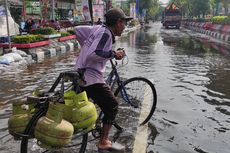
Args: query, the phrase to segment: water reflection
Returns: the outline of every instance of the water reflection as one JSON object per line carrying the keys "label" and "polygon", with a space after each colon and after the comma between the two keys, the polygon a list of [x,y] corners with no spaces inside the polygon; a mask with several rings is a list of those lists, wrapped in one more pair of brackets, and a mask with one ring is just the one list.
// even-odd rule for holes
{"label": "water reflection", "polygon": [[[208,80],[203,80],[205,81],[205,85],[208,89],[207,94],[212,97],[218,98],[218,100],[205,98],[205,101],[210,104],[217,105],[226,105],[230,106],[229,100],[230,98],[230,87],[229,89],[230,80],[227,78],[230,76],[229,65],[230,60],[228,56],[221,56],[222,52],[217,51],[213,46],[218,46],[218,43],[210,43],[195,39],[191,37],[180,37],[176,39],[175,37],[169,37],[166,35],[162,35],[164,44],[166,45],[175,47],[175,54],[179,54],[184,55],[182,54],[198,56],[202,59],[197,58],[193,58],[187,57],[187,59],[183,58],[184,62],[178,57],[177,62],[174,64],[181,68],[180,69],[179,74],[188,70],[189,74],[193,67],[195,73],[196,71],[196,75],[204,76],[208,78]],[[197,69],[194,69],[194,65],[198,65]],[[202,82],[195,83],[198,84],[202,85]]]}
{"label": "water reflection", "polygon": [[128,46],[134,48],[138,50],[139,49],[143,50],[141,51],[150,50],[153,45],[157,42],[157,36],[153,34],[151,34],[147,32],[146,33],[144,29],[139,30],[141,31],[135,31],[131,33],[126,37],[121,38],[121,41],[127,41],[127,37],[129,41],[128,42]]}

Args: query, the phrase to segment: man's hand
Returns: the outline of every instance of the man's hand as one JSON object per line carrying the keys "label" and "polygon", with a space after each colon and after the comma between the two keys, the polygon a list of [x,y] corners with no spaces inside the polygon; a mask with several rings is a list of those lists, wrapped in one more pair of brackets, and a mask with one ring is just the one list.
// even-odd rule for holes
{"label": "man's hand", "polygon": [[116,51],[114,56],[116,60],[120,60],[125,56],[125,52],[123,48],[118,48],[117,51]]}

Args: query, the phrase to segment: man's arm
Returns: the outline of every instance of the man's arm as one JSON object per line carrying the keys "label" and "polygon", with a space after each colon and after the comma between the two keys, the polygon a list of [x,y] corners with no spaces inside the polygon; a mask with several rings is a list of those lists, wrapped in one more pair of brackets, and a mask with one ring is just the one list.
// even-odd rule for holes
{"label": "man's arm", "polygon": [[103,33],[99,35],[98,34],[97,38],[95,38],[91,45],[91,49],[94,50],[88,57],[89,59],[90,57],[90,60],[102,61],[106,59],[114,58],[114,51],[112,50],[105,50],[105,48],[111,48],[113,48],[108,46],[106,47],[106,45],[110,45],[113,43],[109,41],[112,41],[111,38],[110,38],[108,33]]}
{"label": "man's arm", "polygon": [[74,31],[75,31],[76,38],[81,46],[83,46],[85,40],[89,37],[91,30],[91,26],[77,26]]}

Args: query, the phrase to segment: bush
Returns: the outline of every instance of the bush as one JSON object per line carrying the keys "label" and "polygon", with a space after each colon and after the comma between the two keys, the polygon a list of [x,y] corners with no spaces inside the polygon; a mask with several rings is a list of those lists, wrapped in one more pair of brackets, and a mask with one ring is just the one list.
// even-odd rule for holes
{"label": "bush", "polygon": [[17,43],[21,43],[19,44],[24,43],[29,43],[36,42],[44,40],[44,38],[40,35],[18,35],[20,36],[16,36],[12,38],[12,42]]}
{"label": "bush", "polygon": [[135,26],[139,24],[140,24],[138,20],[131,20],[129,24],[131,26]]}
{"label": "bush", "polygon": [[61,37],[72,35],[68,32],[61,32],[60,35],[61,33]]}
{"label": "bush", "polygon": [[57,34],[57,31],[54,29],[50,27],[44,27],[46,28],[42,28],[36,29],[32,31],[31,30],[31,34],[33,34],[38,35],[38,34],[42,35],[46,35]]}
{"label": "bush", "polygon": [[67,30],[67,32],[73,35],[75,35],[75,34],[74,30],[70,29],[72,30]]}
{"label": "bush", "polygon": [[230,16],[215,16],[211,19],[212,23],[217,24],[230,24]]}

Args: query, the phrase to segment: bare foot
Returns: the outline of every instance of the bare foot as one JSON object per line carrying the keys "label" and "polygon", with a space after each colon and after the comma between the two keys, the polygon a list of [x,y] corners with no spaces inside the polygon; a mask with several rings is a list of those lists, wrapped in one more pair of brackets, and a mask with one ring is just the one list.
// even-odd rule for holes
{"label": "bare foot", "polygon": [[111,141],[107,139],[108,140],[100,141],[97,145],[97,147],[101,149],[111,148],[112,144],[112,142]]}
{"label": "bare foot", "polygon": [[105,144],[98,144],[97,146],[99,150],[103,150],[114,151],[112,150],[117,151],[124,151],[125,150],[125,146],[123,146],[123,145],[116,142],[112,144],[109,143]]}

